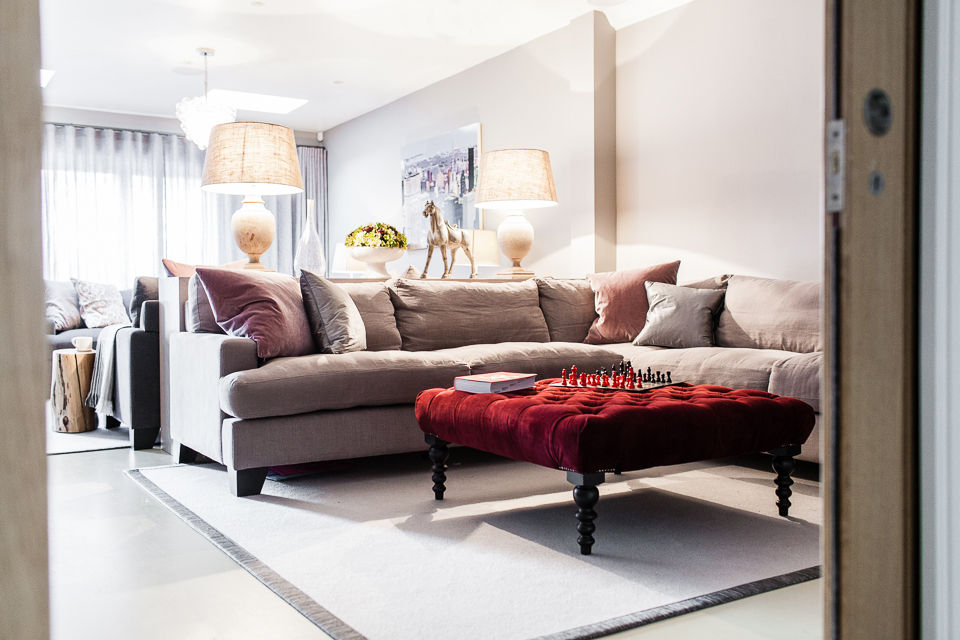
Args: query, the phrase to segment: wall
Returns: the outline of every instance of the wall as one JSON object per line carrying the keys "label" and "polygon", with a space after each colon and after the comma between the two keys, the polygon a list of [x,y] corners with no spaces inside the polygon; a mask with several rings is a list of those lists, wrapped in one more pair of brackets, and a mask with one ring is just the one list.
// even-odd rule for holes
{"label": "wall", "polygon": [[624,269],[681,258],[681,282],[726,272],[805,280],[821,280],[823,267],[822,232],[822,139],[824,72],[824,6],[822,2],[769,2],[765,0],[699,0],[616,32],[617,204],[617,266]]}
{"label": "wall", "polygon": [[[523,265],[535,272],[561,276],[581,275],[599,268],[614,268],[614,200],[611,188],[616,175],[609,169],[602,185],[594,175],[598,156],[608,168],[615,161],[613,140],[614,80],[610,71],[598,75],[595,63],[597,48],[612,61],[613,31],[601,13],[593,12],[576,19],[565,27],[325,132],[323,140],[329,155],[329,204],[331,237],[337,242],[358,225],[375,219],[400,226],[400,150],[408,143],[430,138],[478,121],[482,126],[482,150],[527,146],[549,150],[560,205],[527,213],[537,233],[533,247]],[[410,263],[422,270],[426,251],[410,251],[404,259],[387,266],[401,273]],[[485,212],[484,228],[495,229],[503,216],[490,210]],[[441,264],[436,255],[430,276],[438,274]],[[466,276],[469,267],[457,267],[454,276]],[[496,267],[481,269],[481,276],[494,275]]]}
{"label": "wall", "polygon": [[3,488],[0,537],[0,636],[43,640],[49,636],[45,431],[43,412],[49,357],[42,335],[43,314],[40,251],[40,156],[41,140],[39,70],[40,65],[38,0],[5,0],[0,3],[0,156],[0,271],[0,297],[3,301],[0,329],[5,344],[0,372],[0,484]]}

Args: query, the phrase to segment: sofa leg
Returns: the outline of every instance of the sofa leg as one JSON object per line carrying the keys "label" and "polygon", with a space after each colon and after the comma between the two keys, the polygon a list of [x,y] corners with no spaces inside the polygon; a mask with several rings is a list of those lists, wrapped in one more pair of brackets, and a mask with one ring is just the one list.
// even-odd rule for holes
{"label": "sofa leg", "polygon": [[196,451],[174,440],[171,453],[176,464],[190,464],[196,462],[199,455]]}
{"label": "sofa leg", "polygon": [[112,416],[108,415],[104,415],[105,420],[104,423],[104,427],[107,429],[115,429],[121,427],[121,422],[116,418]]}
{"label": "sofa leg", "polygon": [[233,494],[238,497],[256,495],[260,494],[267,475],[268,467],[256,468],[239,470],[228,468],[230,483],[230,487]]}
{"label": "sofa leg", "polygon": [[135,450],[140,450],[153,448],[159,435],[160,429],[158,426],[153,428],[142,428],[140,429],[130,428],[129,433],[131,448]]}
{"label": "sofa leg", "polygon": [[582,555],[591,555],[592,547],[595,542],[593,534],[596,529],[594,522],[597,516],[594,508],[599,499],[599,491],[597,486],[605,481],[605,473],[590,473],[584,474],[567,471],[567,481],[575,485],[573,491],[573,497],[578,509],[576,515],[579,547]]}
{"label": "sofa leg", "polygon": [[433,435],[425,435],[425,441],[430,446],[428,455],[432,463],[432,469],[433,491],[435,495],[435,500],[443,500],[443,496],[445,491],[445,482],[446,478],[445,471],[447,469],[446,462],[449,456],[448,447],[447,442]]}
{"label": "sofa leg", "polygon": [[790,445],[770,452],[773,456],[772,466],[777,475],[774,482],[777,486],[775,493],[778,498],[777,504],[780,516],[787,517],[791,503],[789,499],[792,494],[791,486],[794,482],[791,477],[796,465],[794,456],[800,453],[800,445]]}

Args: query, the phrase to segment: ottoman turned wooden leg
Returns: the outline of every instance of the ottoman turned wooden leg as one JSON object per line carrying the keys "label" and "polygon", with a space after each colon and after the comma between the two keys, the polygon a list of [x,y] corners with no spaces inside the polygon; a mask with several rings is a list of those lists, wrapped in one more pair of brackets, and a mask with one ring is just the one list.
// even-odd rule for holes
{"label": "ottoman turned wooden leg", "polygon": [[794,456],[800,453],[800,445],[791,445],[769,452],[773,455],[772,466],[777,475],[774,482],[777,486],[775,493],[778,498],[777,504],[780,516],[787,517],[791,503],[789,499],[792,494],[791,486],[794,482],[791,476],[796,467]]}
{"label": "ottoman turned wooden leg", "polygon": [[447,469],[446,462],[449,456],[448,447],[447,442],[435,436],[427,434],[424,439],[430,448],[428,454],[432,464],[432,470],[433,490],[436,500],[442,500],[445,490],[445,482],[446,478],[445,471]]}
{"label": "ottoman turned wooden leg", "polygon": [[595,541],[593,534],[596,529],[594,522],[597,516],[594,507],[599,499],[599,492],[597,486],[605,481],[605,473],[583,474],[567,471],[567,481],[575,485],[573,491],[574,500],[578,508],[576,515],[578,521],[577,530],[579,534],[578,541],[582,555],[590,555]]}

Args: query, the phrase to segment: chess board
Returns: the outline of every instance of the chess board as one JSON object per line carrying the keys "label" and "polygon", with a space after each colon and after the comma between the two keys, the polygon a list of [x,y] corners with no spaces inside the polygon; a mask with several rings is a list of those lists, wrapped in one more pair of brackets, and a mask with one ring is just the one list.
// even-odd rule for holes
{"label": "chess board", "polygon": [[681,381],[672,380],[671,372],[654,371],[649,367],[645,370],[635,370],[630,360],[623,360],[610,366],[609,372],[604,368],[597,369],[593,374],[578,370],[577,365],[571,365],[569,377],[567,368],[562,370],[560,382],[550,384],[549,387],[555,387],[575,389],[602,389],[635,392],[644,392],[654,389],[681,384]]}
{"label": "chess board", "polygon": [[627,388],[615,387],[610,385],[606,386],[600,385],[587,385],[583,386],[577,385],[559,383],[551,383],[548,387],[557,387],[569,389],[601,389],[617,391],[633,392],[637,393],[644,392],[654,389],[684,384],[682,381],[674,381],[669,383],[650,383],[644,382],[634,388]]}

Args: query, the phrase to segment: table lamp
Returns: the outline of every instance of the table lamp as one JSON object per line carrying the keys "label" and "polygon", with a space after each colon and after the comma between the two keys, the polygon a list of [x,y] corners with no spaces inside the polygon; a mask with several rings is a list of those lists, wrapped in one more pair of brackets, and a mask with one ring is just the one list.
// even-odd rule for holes
{"label": "table lamp", "polygon": [[514,211],[502,221],[497,230],[498,243],[503,254],[512,261],[512,268],[499,274],[517,278],[532,277],[534,273],[521,266],[521,261],[529,252],[532,246],[534,235],[533,227],[523,214],[523,210],[558,205],[549,156],[546,151],[534,149],[509,149],[492,151],[483,154],[477,191],[476,206],[480,208],[488,208]]}
{"label": "table lamp", "polygon": [[275,216],[264,206],[263,195],[289,195],[304,191],[293,132],[290,128],[278,125],[255,122],[235,122],[217,125],[211,132],[203,170],[202,189],[209,192],[245,196],[241,208],[233,214],[231,222],[236,244],[250,259],[245,268],[251,269],[267,269],[259,260],[273,242],[276,230]]}

